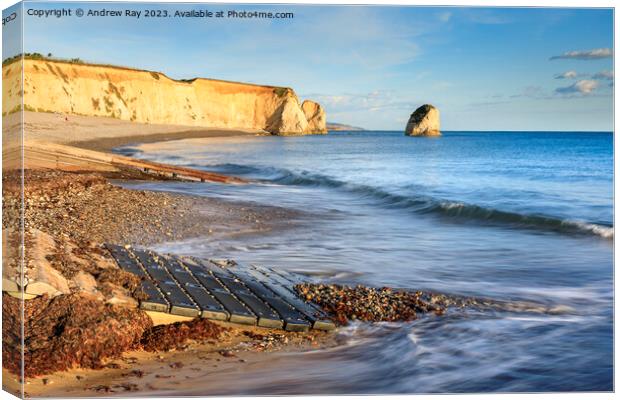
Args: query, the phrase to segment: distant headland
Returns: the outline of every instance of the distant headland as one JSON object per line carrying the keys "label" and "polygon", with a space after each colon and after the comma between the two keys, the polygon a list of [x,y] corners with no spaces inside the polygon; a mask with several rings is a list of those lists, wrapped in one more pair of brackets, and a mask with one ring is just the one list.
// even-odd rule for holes
{"label": "distant headland", "polygon": [[366,129],[359,127],[333,122],[327,122],[327,130],[330,131],[365,131]]}

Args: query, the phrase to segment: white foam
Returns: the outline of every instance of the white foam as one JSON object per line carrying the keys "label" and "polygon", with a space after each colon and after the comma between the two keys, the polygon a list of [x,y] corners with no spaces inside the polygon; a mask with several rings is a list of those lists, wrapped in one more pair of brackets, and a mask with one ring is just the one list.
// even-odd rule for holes
{"label": "white foam", "polygon": [[601,237],[608,239],[613,239],[614,235],[614,228],[590,223],[576,222],[570,222],[574,225],[585,231],[591,232]]}

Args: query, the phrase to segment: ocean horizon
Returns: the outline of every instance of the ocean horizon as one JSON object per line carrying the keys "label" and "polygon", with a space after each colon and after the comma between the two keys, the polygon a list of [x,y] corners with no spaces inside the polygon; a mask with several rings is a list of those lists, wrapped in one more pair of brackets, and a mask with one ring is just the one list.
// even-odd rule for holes
{"label": "ocean horizon", "polygon": [[[472,133],[476,134],[493,133],[501,134],[506,133],[522,133],[526,134],[533,133],[558,133],[562,134],[583,133],[606,134],[613,134],[615,131],[582,131],[578,130],[574,131],[556,130],[441,130],[442,134],[461,133]],[[385,133],[389,132],[393,133],[402,131],[391,129],[363,129],[359,130],[338,130],[330,131],[330,134],[336,134],[341,132],[348,133],[370,132],[381,133]],[[427,137],[422,139],[428,139]]]}

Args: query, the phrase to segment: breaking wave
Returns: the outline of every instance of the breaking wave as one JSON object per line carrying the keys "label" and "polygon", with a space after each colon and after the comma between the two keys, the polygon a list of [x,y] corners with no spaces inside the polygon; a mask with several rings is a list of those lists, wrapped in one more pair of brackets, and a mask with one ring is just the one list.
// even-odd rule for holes
{"label": "breaking wave", "polygon": [[355,194],[362,198],[366,198],[374,201],[385,207],[409,210],[418,214],[433,214],[443,218],[447,218],[454,222],[467,222],[527,229],[533,229],[568,234],[576,234],[597,236],[607,239],[613,239],[614,233],[614,226],[584,221],[566,219],[540,214],[524,214],[487,207],[479,205],[447,200],[421,195],[404,195],[391,193],[381,188],[365,185],[346,182],[323,175],[306,172],[298,173],[286,169],[232,164],[223,164],[207,167],[210,171],[247,176],[254,179],[258,183],[298,186],[332,188]]}

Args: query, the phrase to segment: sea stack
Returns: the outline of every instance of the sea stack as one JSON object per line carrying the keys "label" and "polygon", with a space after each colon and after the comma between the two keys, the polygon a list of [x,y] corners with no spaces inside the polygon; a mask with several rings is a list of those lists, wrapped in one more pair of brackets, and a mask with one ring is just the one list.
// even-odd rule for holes
{"label": "sea stack", "polygon": [[328,134],[326,119],[326,114],[324,109],[320,104],[310,100],[306,100],[302,103],[301,107],[303,111],[308,122],[308,125],[305,132],[312,134]]}
{"label": "sea stack", "polygon": [[415,110],[410,117],[405,130],[405,135],[410,136],[441,136],[440,127],[440,119],[439,110],[431,104],[425,104]]}

